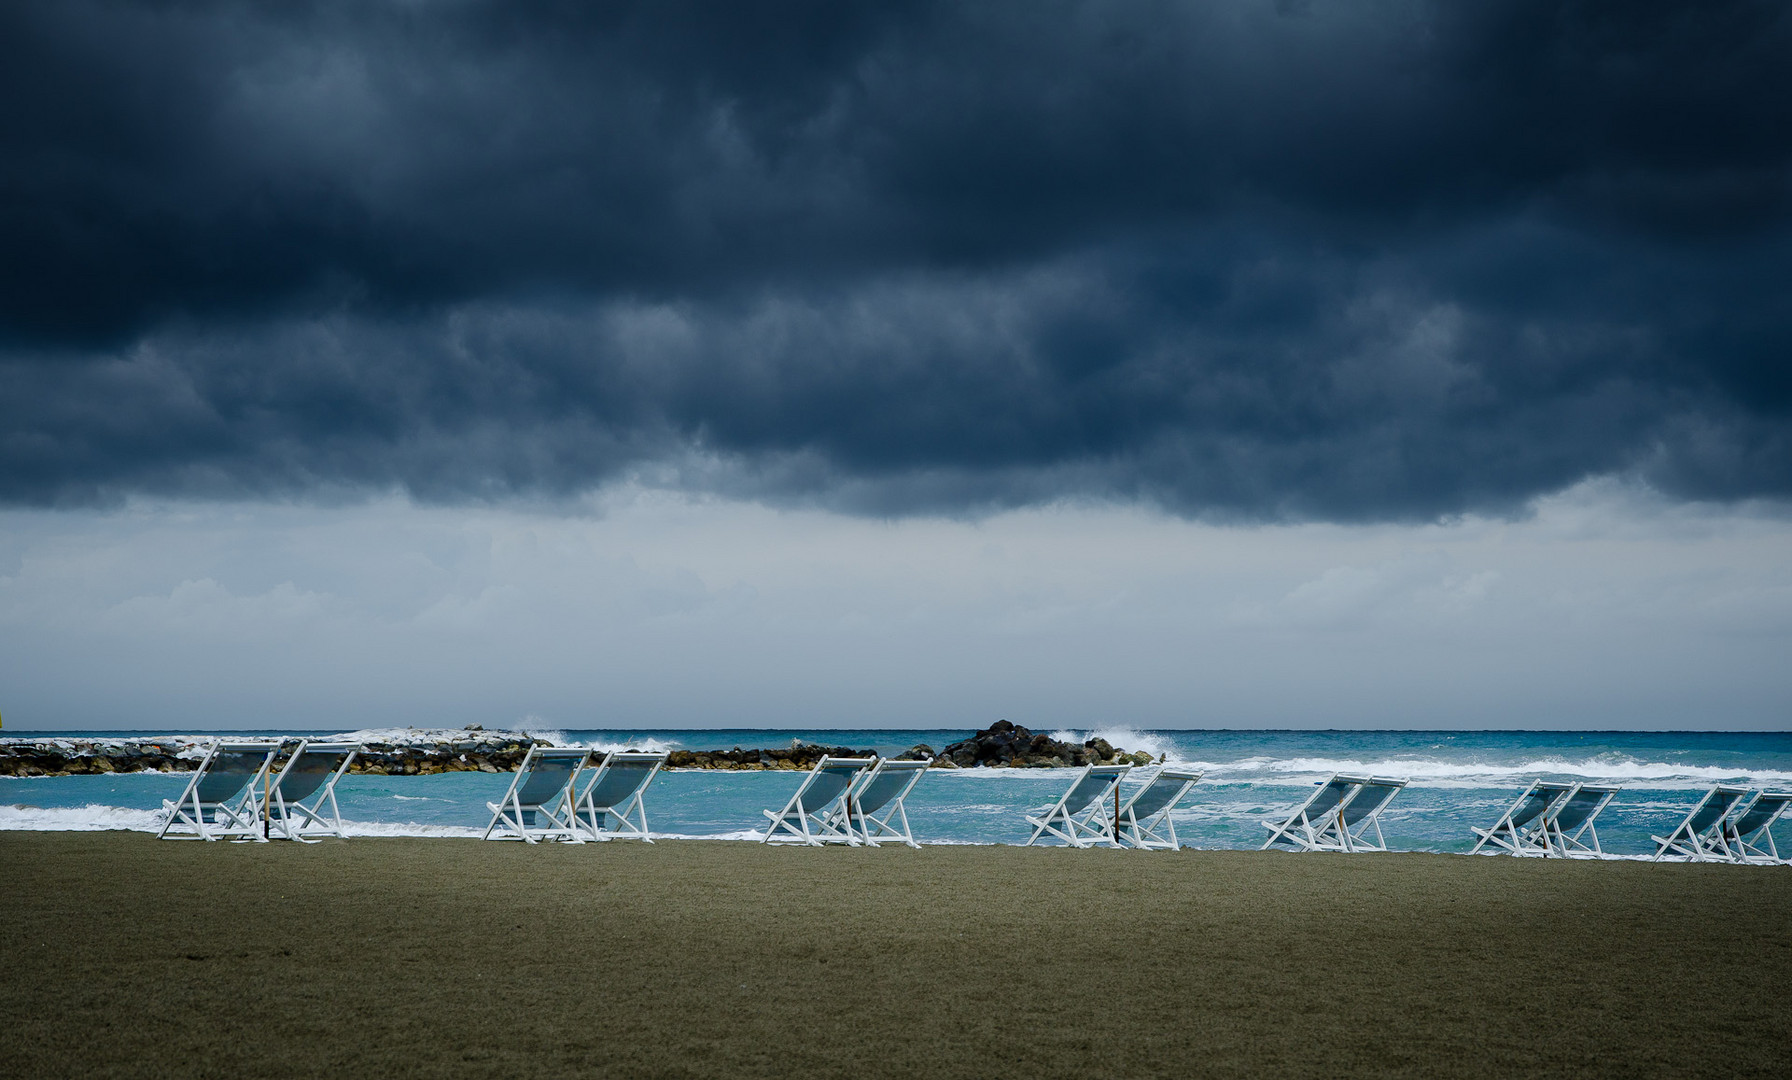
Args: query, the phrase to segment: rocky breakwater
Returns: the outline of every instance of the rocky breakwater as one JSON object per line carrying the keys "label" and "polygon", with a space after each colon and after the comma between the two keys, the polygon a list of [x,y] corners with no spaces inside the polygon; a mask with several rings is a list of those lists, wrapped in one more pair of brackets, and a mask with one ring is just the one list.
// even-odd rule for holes
{"label": "rocky breakwater", "polygon": [[[809,770],[824,756],[836,758],[867,758],[875,756],[875,750],[832,747],[794,741],[790,747],[773,749],[689,750],[671,750],[667,767],[721,770]],[[906,759],[918,759],[932,756],[926,747],[918,747],[899,756]]]}
{"label": "rocky breakwater", "polygon": [[1114,747],[1104,739],[1092,738],[1079,745],[1062,742],[1001,719],[990,727],[941,751],[936,762],[937,766],[963,768],[980,767],[1039,768],[1080,767],[1092,764],[1118,764],[1145,765],[1154,763],[1153,757],[1144,751],[1130,752]]}
{"label": "rocky breakwater", "polygon": [[[463,771],[499,772],[515,770],[532,746],[552,744],[521,732],[485,731],[476,727],[467,729],[405,729],[347,733],[312,740],[358,742],[363,747],[351,767],[352,774],[419,775]],[[212,740],[209,736],[185,735],[126,739],[84,738],[0,739],[0,776],[55,776],[156,771],[174,772],[195,770]],[[298,739],[285,739],[284,750],[296,749]]]}

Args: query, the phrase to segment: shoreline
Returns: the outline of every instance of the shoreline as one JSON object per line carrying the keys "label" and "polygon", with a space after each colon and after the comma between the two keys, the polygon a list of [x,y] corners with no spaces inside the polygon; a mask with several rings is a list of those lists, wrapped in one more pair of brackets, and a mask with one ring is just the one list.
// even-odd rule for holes
{"label": "shoreline", "polygon": [[[1792,973],[1792,875],[1730,874],[1716,866],[1393,855],[1378,858],[1234,851],[1139,852],[952,845],[908,849],[780,848],[712,841],[570,847],[382,838],[306,845],[164,844],[134,833],[0,833],[0,939],[11,1063],[24,1076],[354,1074],[403,1076],[890,1076],[992,1077],[1316,1075],[1509,1075],[1561,1069],[1594,1076],[1681,1073],[1776,1076],[1792,1020],[1774,988]],[[1687,934],[1692,925],[1736,932]]]}

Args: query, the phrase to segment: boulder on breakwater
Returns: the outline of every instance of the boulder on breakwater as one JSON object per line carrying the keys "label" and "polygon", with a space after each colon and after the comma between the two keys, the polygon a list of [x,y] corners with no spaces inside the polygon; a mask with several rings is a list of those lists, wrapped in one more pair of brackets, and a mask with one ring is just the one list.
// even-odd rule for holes
{"label": "boulder on breakwater", "polygon": [[1114,747],[1104,739],[1092,737],[1079,746],[1063,742],[1000,719],[996,724],[942,750],[937,765],[962,768],[981,767],[1037,768],[1081,767],[1092,764],[1119,764],[1144,765],[1153,763],[1152,755],[1143,751],[1131,752]]}

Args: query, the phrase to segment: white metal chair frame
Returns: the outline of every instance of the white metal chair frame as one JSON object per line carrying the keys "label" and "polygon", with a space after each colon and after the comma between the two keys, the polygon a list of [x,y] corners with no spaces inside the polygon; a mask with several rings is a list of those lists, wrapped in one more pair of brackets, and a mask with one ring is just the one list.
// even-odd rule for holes
{"label": "white metal chair frame", "polygon": [[1371,777],[1337,774],[1320,784],[1314,792],[1283,821],[1261,821],[1271,834],[1259,850],[1266,850],[1276,843],[1288,843],[1301,850],[1350,851],[1348,833],[1340,823],[1340,810]]}
{"label": "white metal chair frame", "polygon": [[1727,844],[1736,862],[1781,865],[1789,861],[1779,856],[1771,828],[1792,805],[1792,792],[1762,791],[1723,824]]}
{"label": "white metal chair frame", "polygon": [[[280,747],[280,742],[214,740],[178,800],[164,801],[164,811],[168,816],[156,836],[165,839],[177,823],[192,828],[196,838],[211,841],[226,838],[265,840],[260,826],[261,794],[256,788],[262,784]],[[226,759],[237,759],[247,764],[257,756],[262,760],[253,770],[221,771],[214,767]]]}
{"label": "white metal chair frame", "polygon": [[[311,843],[303,834],[311,826],[328,835],[340,838],[344,836],[340,812],[334,791],[336,783],[348,770],[361,748],[359,743],[313,743],[303,739],[271,783],[270,793],[263,808],[271,831],[277,828],[289,840]],[[338,756],[340,761],[320,779],[310,770],[295,773],[295,769],[307,757]],[[289,779],[296,789],[293,799],[287,799]],[[307,783],[315,783],[314,787],[304,788]]]}
{"label": "white metal chair frame", "polygon": [[[642,752],[612,751],[605,756],[575,801],[574,819],[583,824],[592,840],[603,841],[619,838],[633,838],[652,844],[644,806],[644,794],[651,782],[669,758],[669,752]],[[606,780],[623,775],[624,770],[641,774],[625,779],[631,786],[624,791],[603,791]],[[615,829],[603,828],[610,816],[619,823]],[[602,796],[608,805],[597,805],[594,799]]]}
{"label": "white metal chair frame", "polygon": [[[482,839],[494,839],[492,834],[502,822],[504,828],[495,839],[518,838],[532,845],[542,839],[562,839],[576,843],[584,842],[575,813],[573,788],[591,752],[587,749],[533,747],[528,751],[502,801],[487,804],[493,817]],[[554,774],[564,767],[564,762],[573,762],[563,779],[556,779]],[[550,824],[530,824],[531,815],[546,818]],[[553,784],[547,791],[537,790],[546,783]]]}
{"label": "white metal chair frame", "polygon": [[[1619,790],[1616,786],[1579,784],[1568,797],[1560,801],[1545,814],[1542,822],[1547,849],[1546,854],[1561,857],[1605,858],[1595,826],[1595,821],[1613,799]],[[1590,837],[1590,843],[1581,838]]]}
{"label": "white metal chair frame", "polygon": [[860,843],[874,847],[887,840],[896,840],[918,850],[906,815],[905,800],[931,765],[930,761],[881,759],[862,773],[833,814],[844,819],[845,830]]}
{"label": "white metal chair frame", "polygon": [[1041,816],[1026,815],[1024,820],[1035,829],[1023,846],[1031,846],[1047,835],[1057,838],[1076,848],[1086,848],[1099,843],[1112,847],[1119,847],[1111,817],[1104,814],[1104,798],[1117,790],[1120,781],[1131,769],[1132,765],[1087,765],[1060,798]]}
{"label": "white metal chair frame", "polygon": [[1681,822],[1665,837],[1652,835],[1651,839],[1658,845],[1652,861],[1659,861],[1670,854],[1691,861],[1735,861],[1735,854],[1730,848],[1725,827],[1732,812],[1750,793],[1750,789],[1726,785],[1715,785],[1696,803]]}
{"label": "white metal chair frame", "polygon": [[858,838],[847,825],[845,816],[836,812],[836,806],[846,798],[863,772],[875,764],[876,758],[834,758],[823,755],[780,811],[763,810],[769,822],[761,843],[798,843],[813,846],[833,842],[857,845]]}
{"label": "white metal chair frame", "polygon": [[1163,767],[1125,801],[1119,809],[1117,836],[1121,844],[1141,849],[1178,849],[1179,845],[1171,812],[1182,798],[1204,775],[1202,771]]}
{"label": "white metal chair frame", "polygon": [[1545,856],[1549,853],[1548,835],[1542,824],[1551,810],[1573,794],[1579,784],[1545,781],[1540,779],[1532,782],[1493,826],[1487,829],[1471,827],[1471,832],[1480,838],[1470,853],[1477,853],[1488,844],[1515,855]]}

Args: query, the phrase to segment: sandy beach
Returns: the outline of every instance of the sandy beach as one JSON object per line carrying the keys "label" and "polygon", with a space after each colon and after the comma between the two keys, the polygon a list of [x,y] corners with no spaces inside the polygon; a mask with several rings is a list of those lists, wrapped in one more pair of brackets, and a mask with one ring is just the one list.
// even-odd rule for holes
{"label": "sandy beach", "polygon": [[1792,1012],[1781,990],[1792,971],[1792,872],[1779,869],[1412,855],[1345,856],[1204,852],[1153,853],[976,847],[797,850],[724,842],[550,846],[411,839],[263,845],[158,842],[140,834],[0,834],[7,1076],[967,1076],[1503,1075],[1570,1070],[1582,1075],[1783,1075]]}

